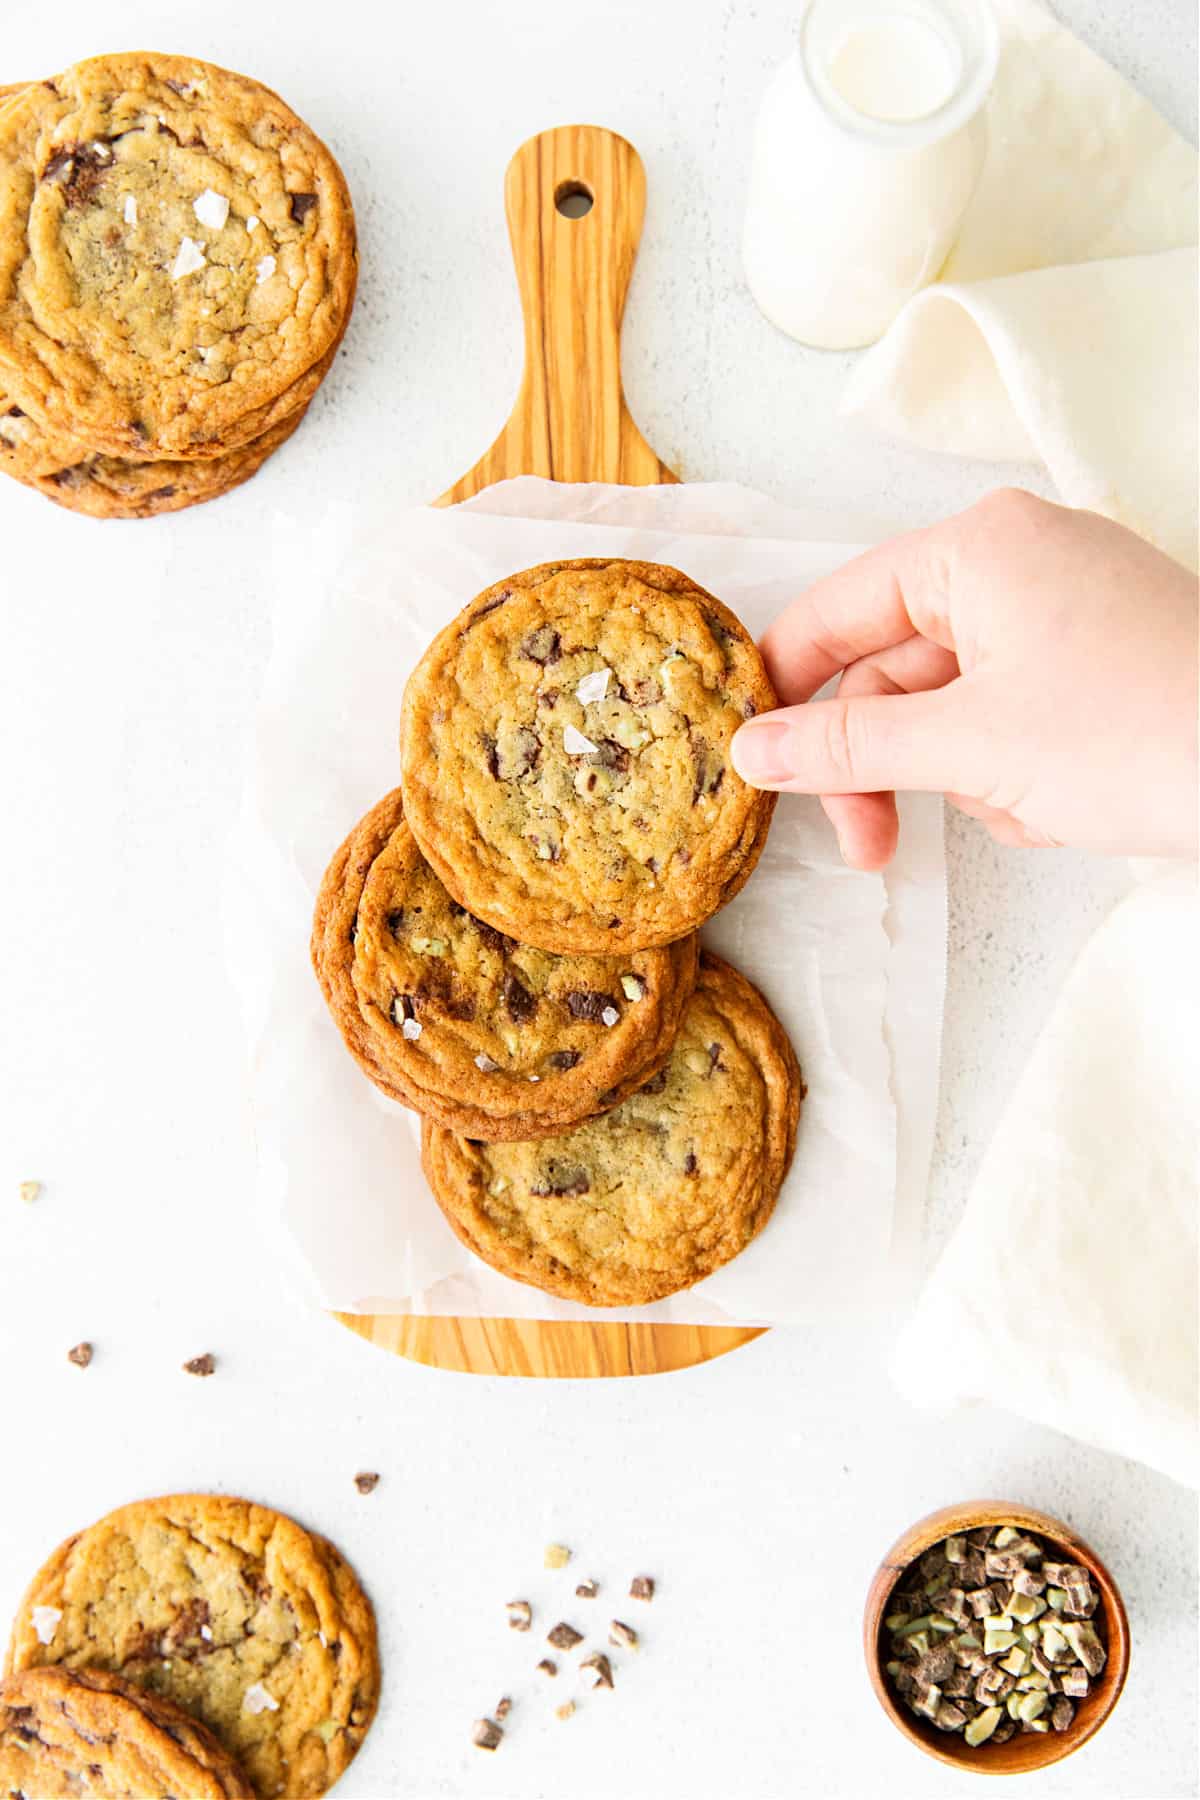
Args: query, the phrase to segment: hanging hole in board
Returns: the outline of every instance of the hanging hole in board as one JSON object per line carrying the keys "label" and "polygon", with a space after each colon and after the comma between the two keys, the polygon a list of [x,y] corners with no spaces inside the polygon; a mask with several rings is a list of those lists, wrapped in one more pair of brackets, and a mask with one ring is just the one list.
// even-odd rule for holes
{"label": "hanging hole in board", "polygon": [[574,220],[582,218],[592,209],[594,197],[590,189],[578,179],[561,182],[555,192],[555,203],[557,211],[567,219]]}

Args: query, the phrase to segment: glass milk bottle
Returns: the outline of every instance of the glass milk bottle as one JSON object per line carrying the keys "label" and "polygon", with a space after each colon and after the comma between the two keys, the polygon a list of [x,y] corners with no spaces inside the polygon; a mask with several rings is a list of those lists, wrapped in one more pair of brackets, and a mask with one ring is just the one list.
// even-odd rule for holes
{"label": "glass milk bottle", "polygon": [[987,149],[983,106],[995,73],[998,33],[987,0],[807,0],[801,11],[798,48],[774,77],[763,99],[757,123],[744,240],[744,266],[749,287],[762,313],[785,333],[811,346],[845,349],[875,342],[913,292],[937,277],[977,182]]}

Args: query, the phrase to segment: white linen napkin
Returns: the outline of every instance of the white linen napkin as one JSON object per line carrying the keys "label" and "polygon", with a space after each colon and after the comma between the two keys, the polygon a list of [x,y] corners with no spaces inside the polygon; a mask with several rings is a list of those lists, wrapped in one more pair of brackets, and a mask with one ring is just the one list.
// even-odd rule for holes
{"label": "white linen napkin", "polygon": [[[1084,949],[990,1145],[963,1216],[895,1348],[891,1374],[914,1404],[939,1407],[986,1400],[1198,1484],[1196,1103],[1200,1099],[1199,914],[1193,870],[1153,878],[1123,902]],[[991,147],[982,180],[940,283],[913,298],[881,342],[861,359],[844,397],[844,411],[928,448],[998,460],[1041,457],[1066,502],[1095,509],[1131,526],[1194,568],[1197,550],[1196,154],[1127,83],[1031,0],[996,0],[1003,50],[989,114]]]}
{"label": "white linen napkin", "polygon": [[1068,504],[1093,508],[1129,525],[1193,568],[1197,559],[1197,168],[1195,152],[1127,82],[1056,22],[1036,0],[992,0],[1001,26],[1001,59],[988,113],[990,148],[982,177],[940,282],[911,299],[880,343],[861,359],[843,396],[843,412],[927,448],[1003,461],[1041,458]]}
{"label": "white linen napkin", "polygon": [[1196,1120],[1200,1113],[1200,914],[1194,870],[1172,869],[1134,890],[1098,930],[1079,958],[981,1166],[964,1219],[939,1262],[894,1350],[892,1376],[915,1404],[953,1405],[985,1400],[1154,1467],[1181,1481],[1200,1486],[1200,1448],[1197,1441]]}

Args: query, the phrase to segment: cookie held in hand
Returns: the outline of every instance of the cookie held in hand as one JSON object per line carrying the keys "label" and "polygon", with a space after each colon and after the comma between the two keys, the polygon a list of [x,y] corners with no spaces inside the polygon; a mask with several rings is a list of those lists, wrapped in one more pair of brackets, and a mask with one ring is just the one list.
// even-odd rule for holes
{"label": "cookie held in hand", "polygon": [[502,1273],[561,1297],[597,1307],[645,1304],[693,1285],[738,1255],[767,1223],[790,1162],[804,1090],[794,1053],[782,1028],[757,990],[728,964],[704,951],[696,985],[666,1069],[618,1108],[568,1134],[534,1143],[480,1144],[424,1121],[423,1162],[433,1192],[456,1234],[473,1252]]}
{"label": "cookie held in hand", "polygon": [[385,1093],[457,1132],[491,1141],[552,1135],[611,1108],[662,1068],[696,977],[697,939],[612,960],[584,954],[559,956],[521,944],[474,917],[450,897],[416,845],[397,789],[367,813],[332,860],[317,897],[312,944],[314,968],[343,1039],[362,1068]]}
{"label": "cookie held in hand", "polygon": [[172,1702],[102,1670],[31,1669],[0,1682],[0,1794],[32,1800],[78,1796],[96,1800],[253,1800],[254,1791],[238,1766],[209,1731]]}
{"label": "cookie held in hand", "polygon": [[241,1499],[192,1494],[142,1501],[118,1509],[61,1545],[34,1579],[18,1610],[8,1653],[7,1674],[56,1664],[72,1671],[99,1667],[173,1701],[206,1726],[244,1771],[260,1799],[316,1800],[350,1764],[374,1716],[380,1687],[374,1613],[352,1570],[334,1546],[284,1515]]}
{"label": "cookie held in hand", "polygon": [[776,797],[745,785],[729,762],[729,743],[742,721],[776,703],[759,652],[733,612],[677,570],[636,561],[549,562],[486,589],[437,637],[407,683],[400,736],[405,814],[421,849],[452,896],[477,917],[510,936],[548,950],[616,956],[686,937],[741,888],[762,851]]}

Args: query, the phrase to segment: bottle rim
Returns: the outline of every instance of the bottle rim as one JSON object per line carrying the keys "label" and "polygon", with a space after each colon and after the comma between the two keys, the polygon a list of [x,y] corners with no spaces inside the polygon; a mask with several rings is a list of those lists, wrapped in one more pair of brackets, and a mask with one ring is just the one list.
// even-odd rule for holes
{"label": "bottle rim", "polygon": [[[877,118],[859,110],[839,92],[811,48],[813,21],[830,0],[803,0],[799,27],[798,60],[800,73],[810,95],[835,127],[850,137],[894,149],[919,149],[945,138],[969,122],[985,103],[995,78],[999,57],[999,34],[995,14],[988,0],[957,0],[972,15],[978,44],[964,47],[972,52],[952,91],[940,106],[914,119],[890,120]],[[864,18],[873,11],[913,18],[921,16],[915,6],[880,0],[877,7],[863,7]],[[924,7],[937,12],[940,22],[950,27],[961,50],[964,46],[955,22],[935,0],[924,0]]]}

